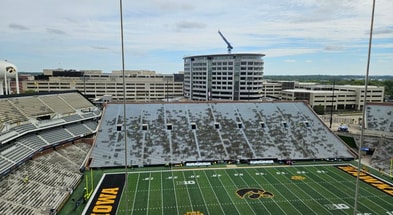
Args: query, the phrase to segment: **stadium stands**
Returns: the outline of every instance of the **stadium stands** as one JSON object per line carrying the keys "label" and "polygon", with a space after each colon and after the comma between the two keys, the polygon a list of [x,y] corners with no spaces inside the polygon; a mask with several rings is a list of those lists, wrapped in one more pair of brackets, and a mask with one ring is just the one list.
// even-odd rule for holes
{"label": "stadium stands", "polygon": [[75,109],[93,108],[92,103],[80,94],[78,93],[62,93],[64,94],[59,94],[59,98],[61,98],[66,104],[71,106],[74,110]]}
{"label": "stadium stands", "polygon": [[0,108],[1,112],[0,117],[0,128],[2,128],[2,125],[5,123],[13,124],[14,123],[26,121],[27,119],[18,109],[13,106],[11,102],[7,99],[0,99]]}
{"label": "stadium stands", "polygon": [[[159,165],[192,161],[197,165],[205,161],[242,160],[252,160],[257,163],[259,159],[277,160],[293,159],[297,160],[330,159],[353,159],[352,155],[342,141],[335,136],[304,102],[250,102],[166,103],[162,104],[148,103],[127,104],[126,128],[124,128],[123,104],[107,104],[102,119],[98,120],[102,113],[79,92],[68,92],[0,98],[0,178],[0,194],[0,214],[47,214],[51,208],[58,208],[81,178],[79,169],[90,149],[90,144],[76,143],[79,138],[98,132],[90,155],[92,159],[91,167],[111,167],[124,165],[125,153],[129,154],[129,164],[141,166],[150,165]],[[379,137],[364,144],[376,148],[372,161],[373,165],[386,171],[387,166],[390,162],[389,158],[393,153],[391,142],[388,138]],[[392,133],[391,109],[384,107],[368,107],[368,128]],[[125,149],[125,135],[127,135],[127,153]],[[51,152],[36,158],[42,152]],[[39,119],[44,115],[50,118]],[[28,184],[25,180],[27,175]]]}
{"label": "stadium stands", "polygon": [[53,110],[54,110],[58,113],[64,114],[76,112],[74,111],[76,110],[61,98],[62,97],[50,95],[47,95],[45,96],[40,97],[41,102],[42,101],[46,104]]}
{"label": "stadium stands", "polygon": [[41,101],[35,97],[15,97],[12,102],[14,106],[18,109],[23,111],[28,117],[34,117],[43,115],[52,114],[55,112],[52,110],[46,105]]}
{"label": "stadium stands", "polygon": [[[0,148],[0,174],[4,174],[15,165],[20,163],[31,157],[36,153],[41,151],[46,148],[49,148],[53,145],[58,145],[59,143],[68,142],[72,141],[81,137],[86,136],[95,132],[98,123],[94,120],[89,120],[82,123],[79,122],[53,128],[51,128],[30,134],[25,135]],[[84,125],[85,122],[90,127]]]}
{"label": "stadium stands", "polygon": [[222,160],[273,159],[324,159],[331,158],[344,159],[353,157],[344,144],[331,132],[304,102],[281,102],[233,103],[229,102],[221,103],[207,103],[127,104],[127,128],[123,128],[123,116],[122,105],[116,104],[107,105],[92,153],[92,167],[108,167],[124,165],[124,129],[127,129],[128,146],[131,164],[140,166],[191,161]]}
{"label": "stadium stands", "polygon": [[[77,143],[80,138],[93,134],[97,131],[98,119],[101,115],[101,111],[95,107],[92,103],[77,91],[4,96],[0,97],[0,191],[1,195],[0,202],[0,214],[49,214],[50,209],[57,210],[76,186],[81,177],[80,168],[91,145],[81,143],[76,145],[70,143]],[[42,157],[35,159],[38,155]]]}
{"label": "stadium stands", "polygon": [[367,128],[370,130],[382,131],[387,132],[393,132],[393,103],[384,103],[376,104],[378,103],[367,104],[366,114],[367,124]]}
{"label": "stadium stands", "polygon": [[391,163],[391,159],[393,159],[393,144],[392,146],[393,138],[393,103],[371,103],[367,104],[366,111],[366,118],[368,134],[375,132],[374,137],[368,137],[364,138],[363,147],[371,148],[375,149],[375,150],[371,158],[370,164],[374,167],[383,171],[390,174]]}
{"label": "stadium stands", "polygon": [[78,171],[80,165],[87,153],[90,146],[84,143],[77,144],[73,144],[60,148],[53,152],[39,157],[26,163],[17,170],[5,177],[0,184],[0,188],[2,195],[0,199],[0,214],[23,214],[28,215],[45,214],[49,214],[50,209],[57,209],[77,185],[83,175]]}
{"label": "stadium stands", "polygon": [[[36,153],[56,145],[71,141],[96,132],[97,124],[97,119],[101,113],[97,108],[77,91],[69,91],[65,92],[61,92],[41,94],[15,95],[15,96],[0,97],[0,115],[2,118],[0,136],[0,175],[6,174],[13,168],[21,164],[26,160],[30,158]],[[50,116],[44,119],[37,119],[37,117],[50,114]],[[68,102],[75,103],[73,107]]]}

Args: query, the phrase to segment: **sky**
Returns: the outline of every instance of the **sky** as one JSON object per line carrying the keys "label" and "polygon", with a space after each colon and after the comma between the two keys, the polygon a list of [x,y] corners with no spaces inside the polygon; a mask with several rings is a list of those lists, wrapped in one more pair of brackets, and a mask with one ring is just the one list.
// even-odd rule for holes
{"label": "sky", "polygon": [[[159,73],[176,73],[183,70],[183,58],[189,56],[227,53],[227,46],[218,33],[219,29],[233,47],[232,53],[265,53],[264,75],[365,75],[366,71],[372,7],[372,0],[197,0],[141,0],[135,1],[123,0],[123,12],[125,69],[136,70],[153,70]],[[120,10],[120,0],[69,0],[65,1],[43,0],[1,0],[0,27],[0,60],[7,60],[17,66],[19,72],[40,72],[44,69],[53,69],[57,68],[81,70],[94,69],[109,72],[122,69]],[[376,0],[375,15],[369,75],[393,75],[393,0]]]}

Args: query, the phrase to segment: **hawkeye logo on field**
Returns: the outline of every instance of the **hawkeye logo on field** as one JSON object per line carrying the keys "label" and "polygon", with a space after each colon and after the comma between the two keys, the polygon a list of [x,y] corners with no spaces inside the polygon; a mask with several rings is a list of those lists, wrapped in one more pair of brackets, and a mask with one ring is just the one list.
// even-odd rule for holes
{"label": "hawkeye logo on field", "polygon": [[254,188],[246,188],[244,189],[240,189],[236,191],[236,194],[242,199],[244,199],[246,197],[250,199],[257,200],[255,199],[264,198],[272,198],[274,195],[270,192],[266,191],[262,189]]}

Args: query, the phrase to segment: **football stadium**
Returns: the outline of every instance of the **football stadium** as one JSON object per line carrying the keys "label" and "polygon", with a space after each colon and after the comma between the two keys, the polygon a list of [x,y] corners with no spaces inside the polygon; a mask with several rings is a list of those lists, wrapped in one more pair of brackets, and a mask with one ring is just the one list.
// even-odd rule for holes
{"label": "football stadium", "polygon": [[[55,92],[0,96],[0,214],[177,214],[181,215],[240,214],[393,214],[392,158],[393,154],[393,105],[388,103],[369,103],[366,107],[366,116],[364,120],[367,126],[364,139],[357,133],[332,131],[316,113],[304,101],[289,102],[285,101],[209,102],[111,103],[96,105],[77,91]],[[359,157],[368,159],[361,165],[357,164]],[[358,209],[354,213],[355,203]],[[360,141],[363,148],[358,148]]]}

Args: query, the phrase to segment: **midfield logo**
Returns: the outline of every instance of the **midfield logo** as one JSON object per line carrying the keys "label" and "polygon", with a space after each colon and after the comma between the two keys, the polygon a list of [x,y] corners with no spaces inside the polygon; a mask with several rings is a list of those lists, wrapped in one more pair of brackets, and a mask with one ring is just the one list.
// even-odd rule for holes
{"label": "midfield logo", "polygon": [[266,191],[262,189],[256,188],[247,188],[243,189],[240,189],[236,191],[236,194],[242,199],[246,198],[246,197],[250,199],[255,200],[261,198],[271,198],[274,196],[273,193]]}

